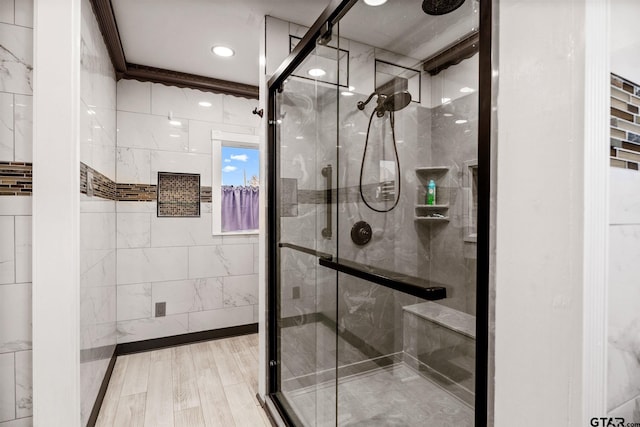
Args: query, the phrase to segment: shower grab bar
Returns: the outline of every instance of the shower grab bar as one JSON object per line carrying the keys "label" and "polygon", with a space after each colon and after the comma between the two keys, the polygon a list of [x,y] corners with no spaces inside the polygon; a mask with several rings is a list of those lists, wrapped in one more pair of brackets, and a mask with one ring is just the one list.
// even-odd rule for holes
{"label": "shower grab bar", "polygon": [[407,280],[425,280],[414,277],[394,272],[389,272],[379,269],[367,266],[366,269],[361,268],[355,263],[336,262],[332,259],[320,258],[319,263],[320,265],[339,272],[365,280],[372,282],[385,287],[427,300],[438,300],[446,298],[446,288],[442,286],[429,286],[425,287],[392,278],[389,274],[393,274]]}
{"label": "shower grab bar", "polygon": [[321,234],[325,239],[331,239],[332,235],[332,180],[332,165],[328,165],[322,168],[322,175],[325,177],[326,181],[325,202],[326,206],[326,217],[325,228],[322,229]]}
{"label": "shower grab bar", "polygon": [[319,258],[330,259],[334,258],[331,254],[319,251],[301,246],[289,243],[280,243],[277,245],[281,248],[287,248],[291,249],[311,255]]}

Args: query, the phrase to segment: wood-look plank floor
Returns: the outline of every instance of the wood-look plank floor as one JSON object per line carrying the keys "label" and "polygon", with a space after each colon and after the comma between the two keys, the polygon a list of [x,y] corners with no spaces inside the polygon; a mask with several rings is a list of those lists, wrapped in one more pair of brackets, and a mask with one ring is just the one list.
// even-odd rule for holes
{"label": "wood-look plank floor", "polygon": [[127,427],[131,426],[150,427],[271,427],[267,417],[256,398],[258,383],[258,334],[254,334],[117,357],[110,381],[97,421],[96,427]]}

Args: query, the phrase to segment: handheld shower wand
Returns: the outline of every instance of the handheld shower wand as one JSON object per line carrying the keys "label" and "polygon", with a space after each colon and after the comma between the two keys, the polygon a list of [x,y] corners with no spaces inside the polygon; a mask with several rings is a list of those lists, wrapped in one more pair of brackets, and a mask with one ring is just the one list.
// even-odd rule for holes
{"label": "handheld shower wand", "polygon": [[[395,208],[399,202],[401,191],[401,178],[400,165],[395,134],[395,121],[394,112],[398,111],[406,107],[411,101],[411,96],[409,92],[405,91],[397,92],[390,95],[374,92],[364,101],[359,101],[356,106],[360,110],[364,110],[365,106],[369,103],[374,96],[377,96],[377,104],[370,116],[366,135],[365,144],[360,171],[359,184],[359,189],[360,195],[365,205],[373,211],[383,213],[389,212]],[[396,162],[398,186],[398,193],[392,206],[387,209],[378,209],[370,205],[364,197],[362,186],[364,165],[368,146],[370,129],[374,115],[382,119],[388,110],[392,134],[393,146]]]}

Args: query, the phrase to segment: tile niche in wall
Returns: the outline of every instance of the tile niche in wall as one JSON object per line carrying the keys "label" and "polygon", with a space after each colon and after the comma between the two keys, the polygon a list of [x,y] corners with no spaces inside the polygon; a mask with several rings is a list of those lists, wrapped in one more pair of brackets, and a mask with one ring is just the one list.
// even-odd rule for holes
{"label": "tile niche in wall", "polygon": [[158,174],[157,217],[200,217],[200,174],[177,173],[159,172]]}

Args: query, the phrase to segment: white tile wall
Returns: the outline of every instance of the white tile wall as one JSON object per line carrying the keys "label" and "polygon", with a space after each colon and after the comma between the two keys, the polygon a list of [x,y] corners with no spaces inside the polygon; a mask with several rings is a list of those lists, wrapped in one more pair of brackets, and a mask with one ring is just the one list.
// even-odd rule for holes
{"label": "white tile wall", "polygon": [[80,278],[81,286],[104,286],[113,285],[116,281],[116,249],[81,251],[80,256],[80,270],[81,276]]}
{"label": "white tile wall", "polygon": [[[31,372],[30,353],[31,343],[31,197],[5,196],[0,199],[0,425],[15,427],[31,425]],[[3,48],[0,54],[3,71],[0,75],[0,161],[32,161],[32,67],[33,63],[32,46],[33,42],[32,19],[33,11],[32,0],[5,0],[0,3],[0,23],[0,38]],[[15,417],[25,417],[19,420]]]}
{"label": "white tile wall", "polygon": [[31,318],[31,283],[23,284],[0,285],[0,353],[4,353],[31,349],[32,341]]}
{"label": "white tile wall", "polygon": [[157,184],[157,178],[158,172],[196,173],[200,175],[201,186],[212,186],[211,171],[211,156],[209,155],[186,153],[181,153],[161,151],[151,151],[151,184]]}
{"label": "white tile wall", "polygon": [[222,279],[218,278],[205,278],[189,280],[153,283],[152,288],[152,302],[154,307],[157,302],[166,302],[166,314],[168,315],[207,310],[215,310],[223,307],[223,286]]}
{"label": "white tile wall", "polygon": [[33,105],[33,97],[30,95],[20,95],[16,94],[14,97],[14,157],[15,161],[28,162],[32,162],[32,151]]}
{"label": "white tile wall", "polygon": [[188,314],[179,314],[181,315],[168,316],[118,322],[118,342],[122,343],[138,341],[169,336],[184,334],[189,332],[188,325]]}
{"label": "white tile wall", "polygon": [[3,237],[0,240],[0,284],[14,283],[15,277],[15,238],[14,217],[10,216],[2,216],[0,219],[0,235]]}
{"label": "white tile wall", "polygon": [[[2,196],[0,200],[0,426],[15,427],[31,426],[31,374],[30,351],[32,343],[31,322],[31,197],[13,196]],[[0,56],[3,65],[0,75],[0,161],[32,161],[32,49],[33,41],[32,18],[33,11],[32,0],[0,0],[0,38],[3,47]]]}
{"label": "white tile wall", "polygon": [[139,248],[150,247],[151,243],[151,213],[119,213],[117,216],[117,248]]}
{"label": "white tile wall", "polygon": [[18,25],[33,28],[33,0],[15,0],[15,24]]}
{"label": "white tile wall", "polygon": [[0,52],[0,61],[2,62],[4,71],[0,75],[0,91],[31,95],[32,91],[33,41],[33,29],[7,24],[0,24],[0,38],[3,48]]}
{"label": "white tile wall", "polygon": [[20,283],[31,282],[32,260],[32,244],[31,221],[31,216],[15,216],[15,251],[16,273],[15,282]]}
{"label": "white tile wall", "polygon": [[617,168],[610,168],[610,209],[609,248],[608,329],[608,341],[607,402],[608,410],[612,411],[609,415],[632,414],[636,409],[636,402],[640,401],[640,363],[637,356],[640,348],[640,338],[637,333],[640,322],[640,314],[637,309],[640,304],[640,290],[637,285],[640,269],[637,261],[640,256],[640,199],[637,194],[640,187],[640,175],[635,171],[630,171]]}
{"label": "white tile wall", "polygon": [[189,325],[189,332],[195,332],[199,331],[223,328],[234,326],[250,324],[254,322],[253,317],[253,306],[249,305],[245,306],[225,308],[217,310],[213,310],[188,313]]}
{"label": "white tile wall", "polygon": [[[212,122],[222,122],[223,114],[223,108],[222,101],[223,95],[211,93],[193,89],[186,89],[158,84],[153,84],[151,88],[152,93],[151,100],[151,113],[155,115],[167,117],[170,111],[177,117],[182,117],[190,119]],[[202,101],[208,102],[212,104],[209,108],[198,105]]]}
{"label": "white tile wall", "polygon": [[184,247],[170,247],[166,248],[119,249],[117,252],[117,284],[127,284],[187,279],[188,273],[188,248]]}
{"label": "white tile wall", "polygon": [[123,320],[144,319],[152,316],[151,291],[151,283],[140,283],[131,285],[121,285],[117,287],[117,320]]}
{"label": "white tile wall", "polygon": [[15,353],[15,364],[16,376],[15,380],[16,384],[16,414],[17,418],[30,417],[32,413],[33,404],[32,399],[32,351],[21,351]]}
{"label": "white tile wall", "polygon": [[148,82],[140,82],[133,80],[120,79],[117,84],[117,107],[119,111],[126,111],[147,114],[151,114],[151,87],[152,83]]}
{"label": "white tile wall", "polygon": [[[118,319],[119,343],[250,323],[254,322],[254,308],[257,304],[257,236],[212,236],[212,203],[202,203],[200,218],[156,218],[156,202],[118,202],[118,255]],[[235,133],[254,134],[261,118],[251,113],[258,101],[168,86],[121,80],[118,84],[118,111],[117,170],[118,182],[156,184],[158,171],[200,173],[202,186],[210,186],[212,173],[211,145],[211,130],[218,130]],[[166,317],[155,318],[155,302],[166,302]],[[182,125],[178,128],[169,124],[169,110]],[[198,106],[199,101],[211,101],[212,107]]]}
{"label": "white tile wall", "polygon": [[9,353],[5,354],[0,354],[0,421],[7,421],[15,418],[15,389],[14,360],[14,353]]}
{"label": "white tile wall", "polygon": [[118,147],[140,148],[154,150],[159,150],[177,152],[187,152],[188,148],[188,120],[175,116],[173,120],[181,122],[181,126],[177,126],[171,125],[168,116],[155,116],[144,114],[118,111],[117,115],[118,137]]}
{"label": "white tile wall", "polygon": [[[89,351],[103,347],[114,348],[116,343],[116,202],[93,197],[81,196],[80,201],[80,349]],[[81,128],[80,155],[81,161],[111,179],[116,179],[116,77],[89,0],[81,0],[81,55],[80,86]],[[109,359],[109,355],[99,360],[81,360],[80,383],[82,395],[80,420],[83,425],[87,422],[89,414],[99,390]],[[16,137],[20,128],[16,124]]]}
{"label": "white tile wall", "polygon": [[258,274],[251,274],[253,275],[223,277],[224,305],[226,307],[235,307],[249,305],[254,305],[258,303],[258,296],[257,292],[258,286]]}
{"label": "white tile wall", "polygon": [[14,146],[13,135],[14,125],[13,121],[14,113],[14,100],[13,102],[14,95],[10,93],[0,93],[0,159],[13,160],[14,158]]}
{"label": "white tile wall", "polygon": [[190,278],[215,277],[241,275],[249,274],[253,272],[253,245],[221,245],[217,246],[193,246],[189,248],[189,274]]}
{"label": "white tile wall", "polygon": [[13,24],[14,22],[14,1],[11,0],[7,1],[0,1],[0,22],[4,23]]}
{"label": "white tile wall", "polygon": [[121,183],[151,184],[151,150],[120,147],[117,150],[117,164],[116,181]]}
{"label": "white tile wall", "polygon": [[151,246],[156,247],[179,246],[196,246],[219,245],[223,243],[223,238],[220,236],[214,236],[211,234],[212,226],[210,215],[205,215],[201,212],[201,217],[197,218],[159,218],[154,215],[151,219]]}

